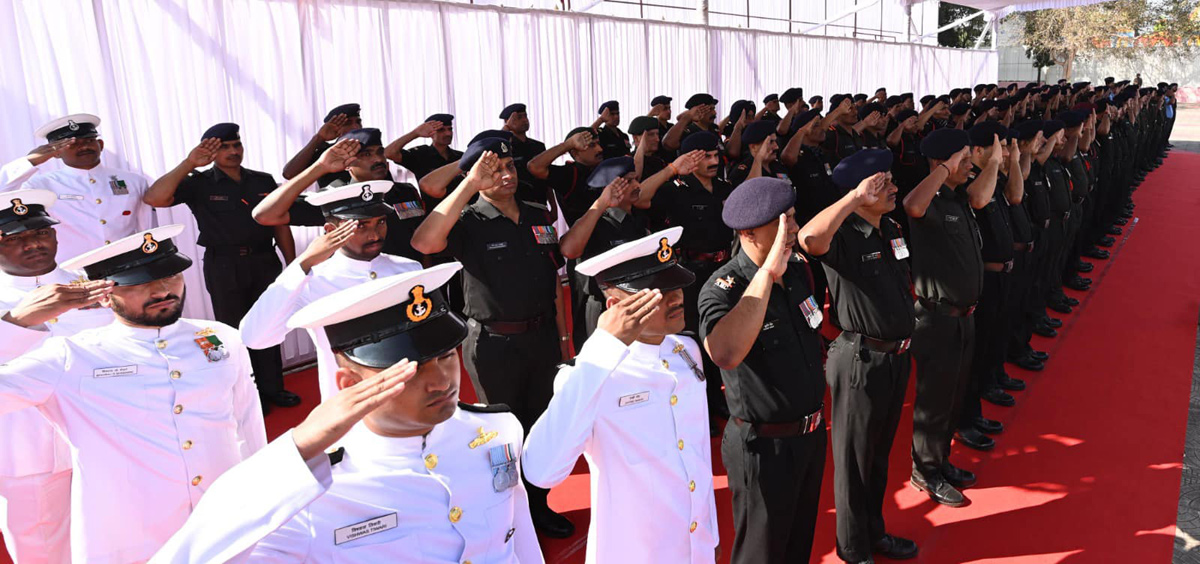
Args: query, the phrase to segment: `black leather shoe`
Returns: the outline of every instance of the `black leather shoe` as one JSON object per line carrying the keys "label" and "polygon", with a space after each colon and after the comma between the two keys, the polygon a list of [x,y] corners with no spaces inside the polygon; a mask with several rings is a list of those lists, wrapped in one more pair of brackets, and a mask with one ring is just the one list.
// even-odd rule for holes
{"label": "black leather shoe", "polygon": [[915,542],[911,540],[893,536],[885,533],[884,537],[874,542],[872,548],[873,552],[880,554],[892,560],[902,560],[914,558],[918,553],[918,548]]}
{"label": "black leather shoe", "polygon": [[1033,327],[1032,332],[1037,335],[1044,337],[1051,338],[1056,337],[1058,333],[1055,329],[1049,327],[1043,324],[1035,324]]}
{"label": "black leather shoe", "polygon": [[1085,291],[1090,289],[1090,283],[1084,281],[1089,279],[1076,276],[1064,281],[1063,286],[1078,291]]}
{"label": "black leather shoe", "polygon": [[1080,260],[1075,263],[1074,268],[1077,272],[1082,273],[1088,273],[1094,270],[1094,264],[1084,261]]}
{"label": "black leather shoe", "polygon": [[956,488],[960,490],[968,488],[976,484],[977,480],[975,474],[969,471],[954,466],[948,462],[942,467],[942,474],[946,481]]}
{"label": "black leather shoe", "polygon": [[[1066,301],[1053,301],[1046,304],[1049,309],[1058,313],[1067,314],[1072,313],[1072,308]],[[1041,325],[1048,329],[1054,329],[1042,323],[1035,323],[1034,331],[1037,332],[1037,326]]]}
{"label": "black leather shoe", "polygon": [[1074,307],[1079,305],[1080,304],[1079,300],[1071,297],[1065,297],[1065,303],[1069,306]]}
{"label": "black leather shoe", "polygon": [[[995,441],[972,426],[956,431],[954,436],[955,440],[968,447],[976,450],[985,451],[995,448]],[[963,487],[955,483],[947,476],[947,480],[953,485],[960,488]]]}
{"label": "black leather shoe", "polygon": [[1029,355],[1032,359],[1043,362],[1049,360],[1050,354],[1046,352],[1042,351],[1035,350],[1031,350]]}
{"label": "black leather shoe", "polygon": [[269,404],[280,407],[293,407],[299,405],[302,401],[299,396],[286,390],[280,390],[275,392],[261,393],[260,396],[262,403]]}
{"label": "black leather shoe", "polygon": [[1062,327],[1063,323],[1060,319],[1044,316],[1041,321],[1050,327],[1056,329]]}
{"label": "black leather shoe", "polygon": [[567,538],[573,535],[575,531],[575,526],[565,517],[547,508],[542,510],[531,511],[532,522],[538,530],[547,536],[560,539]]}
{"label": "black leather shoe", "polygon": [[1123,211],[1118,214],[1119,218],[1123,219],[1128,220],[1133,218],[1134,214],[1132,211]]}
{"label": "black leather shoe", "polygon": [[[1033,371],[1040,371],[1044,369],[1044,364],[1040,361],[1036,360],[1029,355],[1025,355],[1027,356],[1019,357],[1009,361],[1014,364],[1023,369]],[[1055,330],[1051,329],[1049,330],[1053,331]]]}
{"label": "black leather shoe", "polygon": [[934,501],[940,504],[952,507],[960,507],[966,504],[966,498],[957,490],[946,481],[940,479],[932,481],[927,481],[914,470],[909,483],[918,490],[924,492]]}
{"label": "black leather shoe", "polygon": [[1123,226],[1127,224],[1128,220],[1124,218],[1120,217],[1119,217],[1114,220],[1114,224],[1119,226]]}
{"label": "black leather shoe", "polygon": [[980,396],[985,400],[995,405],[1003,407],[1011,407],[1015,405],[1015,398],[999,388],[992,388],[986,391]]}
{"label": "black leather shoe", "polygon": [[1095,247],[1091,247],[1082,251],[1082,256],[1089,258],[1096,259],[1108,259],[1110,255],[1109,252]]}
{"label": "black leather shoe", "polygon": [[1121,228],[1114,226],[1109,226],[1106,231],[1110,235],[1119,235],[1123,233],[1123,231]]}
{"label": "black leather shoe", "polygon": [[[997,376],[997,385],[1002,389],[1012,391],[1022,391],[1026,389],[1026,384],[1023,380],[1009,376],[1005,373],[1002,373]],[[1034,371],[1040,371],[1044,366],[1041,368],[1031,369]]]}
{"label": "black leather shoe", "polygon": [[976,429],[983,433],[990,434],[997,434],[1003,432],[1004,428],[1003,424],[1001,422],[983,417],[975,417],[972,421],[972,423]]}
{"label": "black leather shoe", "polygon": [[1105,236],[1096,241],[1097,246],[1102,247],[1112,247],[1115,242],[1113,238]]}

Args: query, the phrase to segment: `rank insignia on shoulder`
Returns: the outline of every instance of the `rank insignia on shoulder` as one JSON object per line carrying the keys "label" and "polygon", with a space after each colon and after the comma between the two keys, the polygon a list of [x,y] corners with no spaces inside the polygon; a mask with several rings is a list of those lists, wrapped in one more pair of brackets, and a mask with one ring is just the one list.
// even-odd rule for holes
{"label": "rank insignia on shoulder", "polygon": [[206,356],[209,362],[217,362],[226,358],[227,353],[224,345],[211,328],[208,328],[195,334],[201,336],[193,340],[202,350]]}
{"label": "rank insignia on shoulder", "polygon": [[487,443],[499,435],[498,431],[487,431],[485,432],[483,427],[478,427],[478,436],[476,437],[468,444],[469,448],[474,449]]}
{"label": "rank insignia on shoulder", "polygon": [[493,477],[493,487],[496,492],[502,492],[513,488],[519,481],[516,460],[520,453],[515,452],[515,445],[511,443],[490,448],[488,452],[489,460]]}
{"label": "rank insignia on shoulder", "polygon": [[732,290],[734,283],[734,279],[732,275],[730,275],[723,278],[719,278],[714,281],[714,284],[719,288],[726,290]]}
{"label": "rank insignia on shoulder", "polygon": [[459,408],[465,411],[477,413],[502,413],[511,412],[511,408],[507,405],[502,403],[487,404],[477,403],[468,403],[460,401],[458,405]]}

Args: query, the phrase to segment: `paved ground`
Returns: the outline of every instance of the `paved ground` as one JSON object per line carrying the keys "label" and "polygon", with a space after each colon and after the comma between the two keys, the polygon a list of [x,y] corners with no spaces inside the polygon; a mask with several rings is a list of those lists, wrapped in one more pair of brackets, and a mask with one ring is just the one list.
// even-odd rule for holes
{"label": "paved ground", "polygon": [[1189,107],[1180,107],[1170,142],[1179,150],[1200,153],[1200,105],[1193,105]]}
{"label": "paved ground", "polygon": [[[1184,455],[1173,563],[1178,564],[1200,564],[1200,321],[1198,321],[1197,343],[1195,351],[1192,388]],[[1200,152],[1200,105],[1180,109],[1172,134],[1171,143],[1175,145],[1174,151]]]}

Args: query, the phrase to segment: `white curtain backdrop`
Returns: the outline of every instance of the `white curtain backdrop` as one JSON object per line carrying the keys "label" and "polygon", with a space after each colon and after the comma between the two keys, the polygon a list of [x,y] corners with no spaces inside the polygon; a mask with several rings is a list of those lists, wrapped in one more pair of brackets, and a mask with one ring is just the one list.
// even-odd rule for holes
{"label": "white curtain backdrop", "polygon": [[[673,95],[677,112],[690,94],[705,91],[719,98],[721,115],[740,97],[756,100],[791,86],[803,86],[806,95],[872,91],[878,87],[921,95],[997,80],[996,52],[737,30],[546,11],[528,11],[447,3],[380,0],[9,0],[0,3],[0,103],[6,111],[0,133],[0,158],[11,161],[39,143],[31,133],[37,126],[67,113],[86,112],[101,116],[106,162],[157,177],[180,162],[209,125],[226,120],[241,124],[247,167],[277,175],[289,156],[305,144],[329,107],[348,102],[361,102],[364,125],[381,128],[388,139],[398,137],[438,111],[456,114],[456,149],[482,129],[499,128],[499,109],[512,102],[528,103],[533,136],[553,146],[574,126],[591,123],[599,103],[613,98],[623,103],[625,123],[646,110],[653,95]],[[158,222],[188,225],[178,245],[198,262],[203,253],[194,243],[194,222],[186,206],[159,211]],[[198,263],[186,273],[190,294],[187,316],[212,316]],[[294,333],[285,345],[285,361],[292,364],[311,353],[307,338]],[[297,228],[297,247],[303,250],[313,232]]]}

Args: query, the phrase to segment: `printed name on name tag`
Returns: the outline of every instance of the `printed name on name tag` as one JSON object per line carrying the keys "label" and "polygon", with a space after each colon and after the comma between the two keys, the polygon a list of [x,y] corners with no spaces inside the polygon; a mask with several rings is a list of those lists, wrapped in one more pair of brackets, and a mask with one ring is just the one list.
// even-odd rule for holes
{"label": "printed name on name tag", "polygon": [[335,545],[339,545],[375,534],[396,528],[398,525],[398,517],[396,512],[344,527],[335,530]]}
{"label": "printed name on name tag", "polygon": [[650,397],[650,393],[648,391],[619,397],[619,407],[624,407],[643,403],[648,401]]}
{"label": "printed name on name tag", "polygon": [[106,378],[129,375],[137,374],[138,365],[127,365],[129,366],[99,368],[93,371],[93,378]]}
{"label": "printed name on name tag", "polygon": [[60,194],[58,197],[59,200],[81,200],[84,198],[82,195],[70,194]]}

